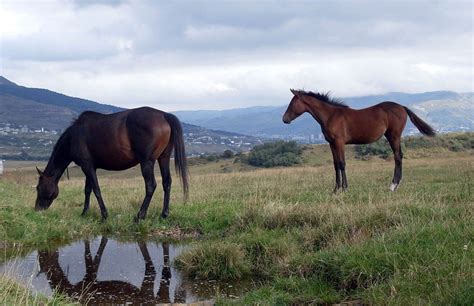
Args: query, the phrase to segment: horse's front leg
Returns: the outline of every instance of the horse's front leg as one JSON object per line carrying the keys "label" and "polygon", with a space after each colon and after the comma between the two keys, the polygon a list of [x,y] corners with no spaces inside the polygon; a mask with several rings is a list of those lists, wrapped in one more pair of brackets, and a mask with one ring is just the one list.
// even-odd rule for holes
{"label": "horse's front leg", "polygon": [[90,195],[92,191],[92,187],[89,178],[88,180],[86,176],[85,184],[85,188],[84,190],[85,196],[84,207],[82,212],[81,215],[84,216],[87,212],[89,210],[90,202]]}
{"label": "horse's front leg", "polygon": [[342,150],[342,157],[339,163],[339,167],[341,172],[342,180],[342,188],[344,192],[347,189],[348,185],[345,168],[346,166],[344,152],[344,150]]}
{"label": "horse's front leg", "polygon": [[335,172],[335,186],[333,192],[334,193],[335,193],[340,189],[341,185],[341,177],[339,165],[338,158],[335,145],[332,143],[330,143],[330,146],[333,157],[333,161]]}
{"label": "horse's front leg", "polygon": [[97,199],[101,213],[102,221],[105,221],[107,219],[108,215],[107,209],[106,209],[104,201],[103,201],[97,177],[95,168],[89,165],[86,165],[81,167],[86,177],[86,180],[88,180],[93,191]]}
{"label": "horse's front leg", "polygon": [[345,171],[345,165],[344,142],[335,142],[330,144],[331,149],[333,157],[333,161],[336,174],[336,182],[335,187],[333,192],[335,193],[342,188],[343,192],[348,186],[347,179]]}
{"label": "horse's front leg", "polygon": [[334,163],[335,175],[335,186],[333,192],[333,193],[337,193],[337,192],[341,187],[341,174],[339,167],[339,163],[335,160],[332,162]]}

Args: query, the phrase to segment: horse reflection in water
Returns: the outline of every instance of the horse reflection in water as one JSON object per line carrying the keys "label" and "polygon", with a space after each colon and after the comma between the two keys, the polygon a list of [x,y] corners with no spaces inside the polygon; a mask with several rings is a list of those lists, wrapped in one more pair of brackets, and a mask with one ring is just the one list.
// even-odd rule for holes
{"label": "horse reflection in water", "polygon": [[[66,274],[60,265],[59,260],[59,251],[39,251],[38,255],[39,259],[40,271],[45,274],[50,284],[51,288],[69,296],[77,298],[82,302],[86,303],[90,302],[94,304],[99,303],[124,303],[128,302],[139,303],[167,303],[171,302],[180,303],[186,302],[187,292],[182,286],[178,287],[174,292],[174,297],[170,296],[170,283],[172,275],[169,256],[169,243],[162,243],[164,265],[162,269],[161,279],[158,292],[155,296],[154,289],[155,281],[157,273],[145,242],[138,242],[139,248],[145,262],[145,275],[140,288],[130,283],[124,281],[114,280],[100,281],[97,276],[104,251],[108,242],[107,238],[102,237],[98,250],[94,257],[91,254],[90,242],[86,239],[84,242],[85,275],[81,281],[72,285],[68,278],[68,268]],[[121,254],[113,254],[119,256]]]}

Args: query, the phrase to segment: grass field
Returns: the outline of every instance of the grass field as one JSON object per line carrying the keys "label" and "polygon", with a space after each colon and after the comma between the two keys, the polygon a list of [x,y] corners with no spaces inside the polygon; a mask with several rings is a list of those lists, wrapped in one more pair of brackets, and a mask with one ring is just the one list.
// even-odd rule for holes
{"label": "grass field", "polygon": [[[146,220],[137,225],[132,221],[144,196],[144,183],[137,169],[118,173],[101,173],[99,179],[109,215],[108,221],[101,224],[99,210],[94,198],[89,215],[80,218],[83,202],[83,178],[77,169],[71,168],[71,180],[60,181],[60,195],[49,210],[39,213],[34,211],[36,177],[34,168],[29,167],[7,172],[0,180],[0,216],[3,254],[7,258],[11,246],[20,244],[22,251],[104,233],[114,236],[145,236],[155,239],[173,239],[198,235],[191,248],[174,263],[190,276],[229,279],[252,279],[260,285],[237,301],[244,304],[331,303],[354,300],[377,304],[447,304],[474,305],[474,210],[473,183],[474,157],[472,152],[450,152],[446,150],[412,150],[405,153],[404,177],[399,189],[394,194],[388,191],[393,172],[393,162],[373,157],[366,161],[354,159],[353,149],[348,148],[347,174],[349,181],[349,191],[336,195],[332,194],[334,175],[331,156],[327,146],[314,146],[304,151],[303,164],[295,167],[272,169],[258,169],[225,160],[191,166],[191,185],[189,202],[183,203],[178,179],[174,180],[170,216],[165,220],[160,219],[162,192],[157,189]],[[12,297],[4,293],[3,301]]]}

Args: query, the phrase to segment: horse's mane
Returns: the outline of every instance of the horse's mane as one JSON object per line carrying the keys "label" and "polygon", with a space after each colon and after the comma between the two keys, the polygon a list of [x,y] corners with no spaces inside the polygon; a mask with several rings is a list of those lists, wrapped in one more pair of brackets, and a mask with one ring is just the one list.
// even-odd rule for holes
{"label": "horse's mane", "polygon": [[298,93],[318,99],[320,101],[333,106],[345,108],[349,108],[349,106],[344,103],[341,99],[332,97],[331,96],[330,92],[322,93],[317,92],[317,93],[311,91],[297,90]]}
{"label": "horse's mane", "polygon": [[[59,150],[65,146],[68,146],[68,141],[70,141],[70,136],[75,132],[73,132],[76,126],[76,124],[81,124],[84,120],[87,117],[91,115],[99,115],[101,114],[96,112],[90,111],[83,111],[77,118],[73,119],[69,127],[66,128],[62,134],[61,134],[53,148],[52,153],[50,157],[50,161],[54,159],[54,157],[55,159],[57,154],[61,154]],[[48,164],[49,166],[49,161]]]}
{"label": "horse's mane", "polygon": [[64,130],[65,131],[61,134],[53,148],[51,157],[56,153],[57,153],[59,148],[65,144],[71,134],[71,132],[73,128],[73,124],[70,125],[72,126],[70,126]]}

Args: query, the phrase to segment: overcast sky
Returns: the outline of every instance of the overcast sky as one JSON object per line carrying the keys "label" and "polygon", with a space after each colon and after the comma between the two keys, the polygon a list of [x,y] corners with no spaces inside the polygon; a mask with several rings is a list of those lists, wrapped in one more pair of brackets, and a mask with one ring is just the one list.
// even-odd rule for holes
{"label": "overcast sky", "polygon": [[288,88],[302,88],[315,91],[332,91],[334,95],[342,97],[384,93],[393,91],[420,92],[436,90],[473,91],[473,1],[328,1],[150,1],[44,1],[0,0],[0,74],[24,86],[46,88],[66,94],[124,107],[147,105],[168,111],[190,109],[224,109],[260,105],[284,105],[292,98]]}

